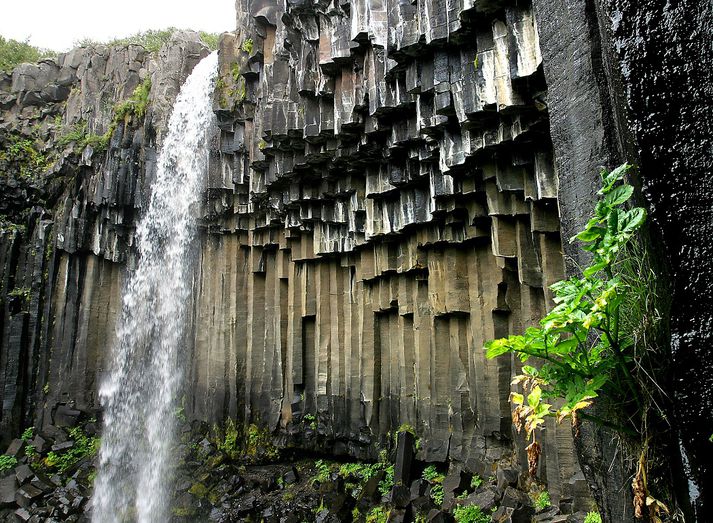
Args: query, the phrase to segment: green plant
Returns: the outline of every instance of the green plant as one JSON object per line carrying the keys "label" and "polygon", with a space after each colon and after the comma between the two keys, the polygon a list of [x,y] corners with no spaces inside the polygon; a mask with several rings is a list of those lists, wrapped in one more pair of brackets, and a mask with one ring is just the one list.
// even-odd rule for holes
{"label": "green plant", "polygon": [[275,460],[279,458],[280,454],[279,449],[272,443],[272,439],[270,433],[267,429],[261,429],[255,424],[248,425],[246,447],[245,452],[247,456],[252,458],[261,457],[271,460]]}
{"label": "green plant", "polygon": [[490,515],[485,513],[478,505],[459,505],[454,508],[453,515],[457,523],[490,523],[491,519]]}
{"label": "green plant", "polygon": [[117,103],[114,107],[114,121],[117,122],[124,120],[125,121],[134,116],[140,120],[145,116],[149,101],[149,97],[152,85],[150,77],[148,75],[134,90],[131,96],[125,101]]}
{"label": "green plant", "polygon": [[308,413],[303,416],[303,422],[307,424],[311,430],[316,430],[317,426],[317,424],[316,417],[312,414]]}
{"label": "green plant", "polygon": [[537,496],[534,501],[535,508],[539,511],[547,508],[551,506],[551,500],[549,492],[545,490],[545,491],[540,492]]}
{"label": "green plant", "polygon": [[384,477],[379,483],[378,489],[381,495],[384,496],[388,495],[392,489],[394,485],[394,465],[388,465],[383,469],[385,473]]}
{"label": "green plant", "polygon": [[36,448],[32,445],[27,444],[25,448],[25,455],[30,461],[34,461],[39,455],[36,450]]}
{"label": "green plant", "polygon": [[11,173],[22,179],[31,180],[36,178],[45,172],[50,167],[52,163],[48,157],[38,149],[37,145],[34,139],[14,134],[10,134],[7,138],[4,150],[0,151],[0,172],[6,175]]}
{"label": "green plant", "polygon": [[249,38],[242,43],[241,48],[245,53],[251,54],[253,50],[254,44],[253,39]]}
{"label": "green plant", "polygon": [[442,484],[435,484],[431,486],[430,492],[430,496],[435,505],[439,507],[442,505],[444,498],[444,490]]}
{"label": "green plant", "polygon": [[474,490],[478,488],[482,485],[484,481],[478,474],[474,474],[472,477],[470,484],[470,488]]}
{"label": "green plant", "polygon": [[217,50],[219,41],[219,33],[210,33],[203,31],[199,31],[199,35],[202,42],[212,51]]}
{"label": "green plant", "polygon": [[441,473],[439,473],[435,465],[431,464],[424,469],[422,473],[422,477],[423,479],[432,483],[440,483],[444,480],[445,476]]}
{"label": "green plant", "polygon": [[4,454],[0,456],[0,473],[2,473],[13,468],[17,465],[17,459],[13,456]]}
{"label": "green plant", "polygon": [[64,474],[81,461],[87,458],[91,458],[97,453],[100,443],[100,438],[87,436],[80,427],[75,427],[69,432],[70,437],[74,442],[74,446],[62,452],[49,452],[43,461],[43,465],[48,469],[56,469],[60,474]]}
{"label": "green plant", "polygon": [[585,518],[584,523],[602,523],[602,519],[599,513],[595,512],[592,511],[587,514]]}
{"label": "green plant", "polygon": [[[569,416],[575,423],[577,415],[601,393],[620,398],[630,398],[639,403],[639,393],[630,370],[633,340],[621,327],[621,304],[626,300],[627,286],[616,273],[618,258],[646,218],[646,211],[641,207],[623,208],[633,194],[633,187],[622,181],[630,166],[625,164],[610,172],[601,171],[602,183],[594,216],[582,231],[569,241],[579,240],[592,256],[590,265],[582,270],[582,276],[560,281],[552,285],[556,307],[540,321],[540,327],[530,327],[521,335],[515,335],[489,342],[485,347],[489,358],[514,353],[525,364],[531,357],[543,362],[540,368],[526,365],[521,369],[524,373],[513,378],[513,384],[522,384],[525,394],[511,392],[511,401],[515,406],[512,420],[519,431],[523,425],[530,443],[527,449],[530,475],[535,475],[541,449],[536,437],[536,429],[541,429],[547,416],[556,416],[559,422]],[[544,399],[562,398],[563,402],[556,411]]]}
{"label": "green plant", "polygon": [[84,121],[80,121],[69,128],[64,130],[62,134],[56,142],[61,146],[65,146],[73,142],[80,151],[84,150],[87,146],[91,146],[94,152],[102,152],[106,150],[108,146],[115,127],[113,123],[107,131],[102,136],[87,132],[87,123]]}
{"label": "green plant", "polygon": [[8,293],[8,296],[11,297],[21,298],[25,302],[29,301],[31,294],[30,288],[25,287],[15,288]]}
{"label": "green plant", "polygon": [[382,506],[378,506],[372,508],[366,517],[366,523],[386,523],[388,520],[391,511]]}
{"label": "green plant", "polygon": [[322,460],[316,460],[315,463],[315,473],[310,480],[310,485],[317,483],[323,484],[329,481],[331,472],[331,468],[330,464]]}
{"label": "green plant", "polygon": [[475,70],[477,71],[479,64],[479,59],[477,55],[476,55],[473,61],[473,65]]}
{"label": "green plant", "polygon": [[35,63],[42,59],[55,56],[55,52],[33,46],[27,41],[22,42],[12,39],[6,39],[0,35],[0,72],[9,72],[22,63]]}

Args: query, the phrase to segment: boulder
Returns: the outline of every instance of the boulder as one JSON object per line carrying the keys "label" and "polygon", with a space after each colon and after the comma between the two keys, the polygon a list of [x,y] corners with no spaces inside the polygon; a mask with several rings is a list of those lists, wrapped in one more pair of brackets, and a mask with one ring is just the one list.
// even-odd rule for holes
{"label": "boulder", "polygon": [[15,475],[19,484],[22,485],[29,481],[34,475],[33,471],[28,465],[24,464],[16,467],[15,470]]}
{"label": "boulder", "polygon": [[499,489],[504,490],[508,487],[517,487],[519,476],[519,470],[515,468],[511,467],[498,466],[496,473],[497,485]]}
{"label": "boulder", "polygon": [[57,407],[54,413],[53,420],[54,424],[58,427],[64,427],[71,428],[76,426],[81,413],[81,412],[66,405],[60,404]]}
{"label": "boulder", "polygon": [[6,508],[15,506],[15,493],[18,487],[15,475],[9,475],[0,479],[0,508]]}
{"label": "boulder", "polygon": [[15,500],[18,505],[25,508],[29,507],[32,503],[43,495],[42,491],[30,484],[28,484],[21,487],[16,491],[15,496]]}
{"label": "boulder", "polygon": [[19,459],[24,456],[24,450],[26,445],[24,441],[20,439],[13,439],[6,451],[5,454]]}

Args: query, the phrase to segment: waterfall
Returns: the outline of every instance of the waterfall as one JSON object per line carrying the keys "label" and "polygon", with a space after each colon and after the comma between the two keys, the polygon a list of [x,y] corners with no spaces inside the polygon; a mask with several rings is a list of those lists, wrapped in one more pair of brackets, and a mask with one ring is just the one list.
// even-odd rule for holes
{"label": "waterfall", "polygon": [[100,400],[104,408],[104,427],[94,495],[92,521],[102,523],[132,521],[143,523],[167,521],[172,469],[171,448],[175,445],[176,399],[182,377],[179,349],[184,339],[188,303],[192,286],[189,253],[196,229],[194,215],[207,170],[207,133],[212,119],[211,98],[217,70],[217,54],[213,53],[199,63],[184,84],[176,100],[158,162],[157,171],[148,208],[137,226],[136,236],[139,259],[135,270],[129,274],[125,289],[109,375],[100,388]]}

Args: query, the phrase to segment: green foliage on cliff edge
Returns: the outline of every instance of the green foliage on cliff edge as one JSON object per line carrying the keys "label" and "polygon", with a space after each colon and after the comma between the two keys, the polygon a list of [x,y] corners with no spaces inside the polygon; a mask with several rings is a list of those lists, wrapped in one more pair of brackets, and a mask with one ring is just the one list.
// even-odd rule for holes
{"label": "green foliage on cliff edge", "polygon": [[[105,45],[111,47],[122,47],[130,45],[139,45],[143,47],[150,53],[157,53],[163,45],[167,43],[173,34],[180,30],[174,27],[167,27],[169,28],[154,30],[148,30],[124,37],[111,40],[107,42],[101,42],[87,38],[75,41],[74,45],[78,47],[91,47],[99,45]],[[199,30],[199,35],[201,40],[207,47],[213,51],[217,49],[219,37],[218,33],[210,33]]]}
{"label": "green foliage on cliff edge", "polygon": [[52,163],[48,156],[39,150],[37,143],[34,139],[14,134],[12,134],[7,137],[4,149],[0,151],[0,174],[11,175],[23,179],[31,180],[36,178],[42,174],[50,167]]}
{"label": "green foliage on cliff edge", "polygon": [[12,39],[6,39],[0,35],[0,72],[9,72],[18,65],[22,63],[35,63],[44,58],[54,57],[57,54],[49,50],[35,47],[30,44],[26,41],[22,42]]}
{"label": "green foliage on cliff edge", "polygon": [[149,101],[149,96],[152,85],[150,77],[147,76],[134,90],[130,98],[122,102],[117,103],[114,107],[114,121],[117,122],[135,116],[140,120],[145,116]]}

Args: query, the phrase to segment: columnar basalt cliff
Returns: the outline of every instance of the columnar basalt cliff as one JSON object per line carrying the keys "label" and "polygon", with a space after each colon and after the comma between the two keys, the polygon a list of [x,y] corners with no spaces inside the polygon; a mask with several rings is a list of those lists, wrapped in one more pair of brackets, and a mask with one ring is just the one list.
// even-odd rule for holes
{"label": "columnar basalt cliff", "polygon": [[[536,26],[529,6],[477,6],[440,12],[436,5],[381,7],[368,3],[339,6],[291,4],[283,11],[268,2],[237,6],[242,30],[220,41],[222,75],[214,98],[221,132],[209,182],[204,242],[197,279],[194,358],[189,412],[201,419],[232,416],[260,422],[298,440],[300,445],[369,457],[401,423],[413,425],[423,442],[421,456],[430,460],[456,459],[478,470],[511,454],[513,437],[508,399],[513,366],[507,362],[485,360],[482,343],[535,322],[550,306],[547,286],[563,275],[556,199],[557,195]],[[573,496],[578,481],[568,428],[550,426],[543,473],[556,495]],[[318,433],[306,438],[300,421],[306,413],[318,416]]]}
{"label": "columnar basalt cliff", "polygon": [[[711,133],[704,100],[704,77],[686,78],[692,56],[666,55],[667,77],[675,78],[698,105],[683,121],[669,121],[653,98],[672,89],[656,83],[649,46],[623,32],[622,26],[683,39],[680,12],[643,18],[625,1],[526,0],[302,1],[237,0],[237,31],[221,35],[209,168],[201,208],[195,212],[200,228],[183,364],[185,383],[177,405],[190,420],[260,426],[280,446],[372,460],[393,442],[393,433],[406,426],[419,437],[418,459],[450,462],[487,478],[499,466],[527,471],[524,437],[512,428],[509,394],[519,360],[484,358],[483,343],[535,324],[553,305],[549,286],[586,261],[567,241],[591,214],[599,168],[629,161],[639,164],[644,196],[653,204],[652,245],[663,239],[669,253],[660,271],[677,266],[673,311],[675,392],[687,405],[677,407],[699,495],[711,491],[704,428],[691,413],[697,410],[710,419],[710,393],[694,397],[682,374],[703,364],[704,343],[709,337],[710,274],[702,273],[711,239],[701,236],[700,252],[682,262],[696,232],[710,230],[710,186],[704,172]],[[4,444],[28,425],[50,429],[68,415],[100,413],[96,391],[107,364],[127,269],[135,266],[134,227],[145,208],[171,106],[184,79],[208,50],[196,33],[179,32],[155,55],[138,46],[84,48],[0,75],[0,189],[0,398],[0,443]],[[576,451],[570,426],[547,421],[538,473],[556,504],[586,511],[596,497],[606,521],[632,521],[629,473],[611,433],[583,428]],[[664,201],[671,184],[657,173],[657,157],[680,178],[689,164],[700,177],[688,180],[673,203]],[[682,148],[688,120],[697,122],[701,145],[686,147],[687,163],[667,144],[664,129],[673,129]],[[713,19],[707,7],[697,16],[693,42],[709,60],[711,51],[699,39]],[[693,329],[684,301],[695,294],[701,322]],[[708,378],[695,371],[695,383],[705,388]],[[679,217],[682,209],[691,209],[691,222]],[[675,237],[681,223],[687,239]],[[690,282],[701,282],[699,296]]]}
{"label": "columnar basalt cliff", "polygon": [[[62,403],[86,410],[97,409],[96,389],[113,336],[122,283],[123,263],[131,263],[135,217],[144,206],[155,167],[155,151],[178,89],[192,68],[208,51],[195,34],[180,34],[155,57],[139,46],[79,48],[37,65],[28,64],[17,67],[11,76],[0,77],[3,110],[0,129],[5,154],[2,184],[2,228],[0,239],[3,308],[2,325],[2,439],[4,444],[24,425],[51,423],[53,411]],[[136,88],[149,78],[152,83],[150,108],[141,118],[129,112],[118,119],[114,113],[114,103],[129,99]],[[28,151],[21,158],[13,150]],[[107,132],[103,146],[99,139]]]}

